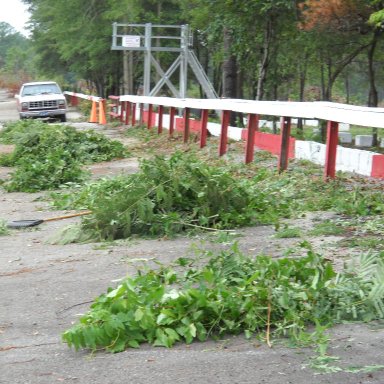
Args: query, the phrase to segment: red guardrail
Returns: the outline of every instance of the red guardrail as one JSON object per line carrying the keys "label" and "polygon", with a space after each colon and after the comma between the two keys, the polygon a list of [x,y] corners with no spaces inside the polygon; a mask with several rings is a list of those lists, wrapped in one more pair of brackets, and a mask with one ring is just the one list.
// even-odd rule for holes
{"label": "red guardrail", "polygon": [[[327,125],[326,151],[324,173],[324,180],[335,177],[339,122],[384,128],[384,108],[375,108],[359,107],[334,103],[316,102],[260,102],[247,100],[209,99],[178,99],[162,97],[152,97],[126,95],[108,97],[115,102],[110,113],[110,117],[119,118],[124,124],[136,126],[137,105],[139,105],[140,113],[140,122],[146,124],[148,128],[155,127],[157,122],[158,133],[162,133],[164,112],[167,107],[170,115],[169,130],[171,136],[175,129],[183,131],[183,139],[187,143],[191,131],[200,131],[200,148],[206,145],[208,117],[209,110],[222,110],[219,147],[219,156],[224,155],[227,151],[229,121],[230,111],[246,112],[248,116],[248,128],[242,131],[242,138],[246,140],[245,153],[245,162],[249,163],[253,161],[255,145],[278,155],[278,167],[279,171],[287,170],[289,158],[294,158],[295,139],[290,137],[292,117],[297,117],[328,120]],[[266,134],[258,131],[260,115],[281,116],[280,124],[281,130],[280,135]],[[376,171],[372,171],[372,176],[384,178],[384,155],[375,155],[373,160],[376,165]],[[194,120],[189,117],[191,108],[201,110],[201,120]],[[175,118],[176,108],[183,109],[183,117]],[[154,112],[155,105],[159,111]],[[144,105],[148,106],[144,112]]]}

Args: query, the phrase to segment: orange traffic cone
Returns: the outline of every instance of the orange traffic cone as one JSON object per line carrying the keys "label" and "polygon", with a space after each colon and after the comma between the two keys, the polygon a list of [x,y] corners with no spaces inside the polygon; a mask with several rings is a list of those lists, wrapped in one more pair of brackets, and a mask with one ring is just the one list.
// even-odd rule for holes
{"label": "orange traffic cone", "polygon": [[92,102],[92,106],[91,113],[89,121],[91,123],[96,123],[98,122],[97,115],[97,105],[96,101],[93,100]]}
{"label": "orange traffic cone", "polygon": [[99,103],[99,124],[106,124],[105,106],[105,100],[100,100]]}

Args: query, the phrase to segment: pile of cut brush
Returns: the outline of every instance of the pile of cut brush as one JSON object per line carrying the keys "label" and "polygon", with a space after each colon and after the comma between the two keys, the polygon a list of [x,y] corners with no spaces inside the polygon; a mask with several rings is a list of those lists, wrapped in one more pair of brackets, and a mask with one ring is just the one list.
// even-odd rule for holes
{"label": "pile of cut brush", "polygon": [[151,159],[141,161],[139,173],[101,180],[84,187],[76,192],[62,193],[56,197],[61,203],[56,207],[62,209],[71,209],[86,208],[94,213],[83,220],[81,230],[95,240],[111,240],[127,238],[133,235],[148,236],[168,236],[192,229],[221,230],[255,224],[273,223],[285,208],[272,194],[258,187],[256,183],[248,178],[236,177],[231,167],[224,163],[211,165],[193,153],[176,152],[169,157],[157,156]]}
{"label": "pile of cut brush", "polygon": [[255,167],[224,160],[211,161],[203,158],[196,153],[178,151],[168,157],[158,156],[141,161],[140,168],[136,174],[127,175],[101,180],[54,194],[54,204],[57,209],[88,209],[94,213],[85,218],[80,226],[67,231],[63,237],[62,243],[80,240],[91,239],[96,241],[121,239],[133,236],[169,236],[189,230],[227,230],[239,227],[266,224],[275,224],[278,228],[280,218],[299,216],[313,210],[328,210],[350,216],[375,216],[384,213],[384,195],[380,191],[357,186],[351,191],[351,185],[342,178],[329,182],[324,182],[321,175],[308,177],[308,170],[303,166],[296,165],[294,170],[281,174],[267,168]]}
{"label": "pile of cut brush", "polygon": [[[116,287],[96,298],[88,313],[81,317],[78,323],[63,334],[63,340],[73,348],[105,349],[112,352],[118,352],[130,347],[138,347],[143,341],[158,346],[172,347],[178,340],[189,343],[196,339],[203,341],[210,337],[219,337],[225,334],[238,334],[244,332],[246,337],[261,335],[270,346],[272,337],[287,336],[299,343],[315,344],[324,339],[324,330],[333,324],[343,321],[367,321],[384,317],[384,263],[379,256],[364,254],[355,265],[351,265],[337,274],[330,264],[309,248],[306,257],[274,259],[266,256],[246,257],[239,252],[235,244],[231,249],[217,254],[203,251],[193,259],[179,258],[176,264],[139,272],[136,276],[127,277]],[[316,326],[316,330],[312,335],[305,330],[312,325]]]}
{"label": "pile of cut brush", "polygon": [[25,120],[7,124],[5,129],[0,132],[0,142],[7,144],[15,144],[15,150],[9,154],[1,154],[0,159],[0,165],[16,167],[16,169],[11,175],[11,179],[3,183],[3,187],[8,191],[15,191],[32,192],[53,189],[70,182],[81,182],[85,180],[88,174],[83,168],[84,164],[124,157],[128,155],[127,150],[120,142],[111,140],[102,135],[90,130],[82,132],[78,131],[73,127],[66,125],[53,125],[38,121]]}

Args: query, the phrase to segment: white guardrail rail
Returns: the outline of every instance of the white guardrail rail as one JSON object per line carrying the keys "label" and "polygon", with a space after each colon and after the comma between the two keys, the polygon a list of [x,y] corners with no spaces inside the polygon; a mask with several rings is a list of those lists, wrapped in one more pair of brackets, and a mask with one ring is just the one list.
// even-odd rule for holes
{"label": "white guardrail rail", "polygon": [[236,99],[180,99],[164,97],[157,97],[124,95],[120,97],[120,102],[126,101],[137,104],[142,103],[169,107],[198,109],[207,110],[225,110],[250,114],[291,117],[310,119],[319,119],[362,126],[380,128],[384,128],[384,108],[363,107],[337,103],[327,102],[301,102],[279,101],[259,101]]}

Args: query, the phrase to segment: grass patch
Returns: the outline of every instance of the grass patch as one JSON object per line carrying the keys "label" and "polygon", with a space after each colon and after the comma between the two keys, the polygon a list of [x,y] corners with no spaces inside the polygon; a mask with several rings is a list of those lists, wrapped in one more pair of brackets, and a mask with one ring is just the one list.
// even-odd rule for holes
{"label": "grass patch", "polygon": [[326,220],[322,222],[317,224],[316,224],[312,230],[308,231],[308,235],[313,236],[339,236],[345,233],[345,230],[340,224],[330,220]]}
{"label": "grass patch", "polygon": [[275,238],[297,238],[301,236],[301,229],[296,227],[290,227],[286,226],[282,228],[277,230],[277,231],[274,235]]}
{"label": "grass patch", "polygon": [[376,236],[372,236],[366,235],[365,236],[353,237],[344,239],[338,242],[338,246],[347,247],[355,247],[360,248],[363,250],[384,250],[384,239]]}

